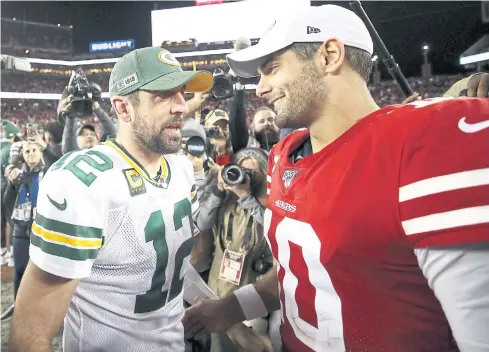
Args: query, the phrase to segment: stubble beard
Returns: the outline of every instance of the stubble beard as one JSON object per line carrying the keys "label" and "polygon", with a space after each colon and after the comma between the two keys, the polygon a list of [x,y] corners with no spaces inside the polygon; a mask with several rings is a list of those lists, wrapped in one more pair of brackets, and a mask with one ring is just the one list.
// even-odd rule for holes
{"label": "stubble beard", "polygon": [[284,89],[289,92],[287,97],[281,99],[286,99],[285,105],[276,110],[276,125],[280,128],[296,128],[309,127],[314,120],[321,105],[325,103],[326,93],[326,86],[318,70],[315,66],[313,62],[303,64],[301,72],[294,81],[284,86]]}
{"label": "stubble beard", "polygon": [[181,148],[181,137],[169,138],[164,138],[163,132],[165,127],[160,129],[152,128],[144,117],[142,117],[135,111],[134,121],[131,124],[132,133],[137,142],[146,149],[156,154],[164,155],[165,154],[174,154],[179,152]]}

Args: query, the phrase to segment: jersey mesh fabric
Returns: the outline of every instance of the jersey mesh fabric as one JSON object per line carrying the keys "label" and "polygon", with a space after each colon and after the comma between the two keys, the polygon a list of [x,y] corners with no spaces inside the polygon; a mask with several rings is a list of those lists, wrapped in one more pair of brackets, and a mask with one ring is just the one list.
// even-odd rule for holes
{"label": "jersey mesh fabric", "polygon": [[[135,313],[136,297],[145,294],[151,287],[157,260],[157,254],[152,241],[146,241],[145,230],[152,213],[161,212],[165,226],[161,230],[161,236],[165,237],[168,250],[168,257],[162,291],[169,291],[176,267],[175,256],[184,242],[188,241],[192,234],[189,221],[183,220],[183,229],[175,230],[174,219],[174,204],[185,198],[189,198],[192,185],[186,175],[186,168],[177,169],[177,165],[173,165],[174,178],[167,189],[159,188],[145,181],[146,193],[131,198],[121,188],[128,187],[121,171],[117,173],[118,177],[111,189],[120,190],[110,195],[111,206],[104,231],[104,242],[92,267],[91,273],[88,277],[81,279],[70,305],[65,319],[63,349],[70,352],[83,351],[132,351],[184,352],[183,326],[181,322],[184,312],[182,292],[161,307],[146,313]],[[183,268],[178,276],[183,278]]]}

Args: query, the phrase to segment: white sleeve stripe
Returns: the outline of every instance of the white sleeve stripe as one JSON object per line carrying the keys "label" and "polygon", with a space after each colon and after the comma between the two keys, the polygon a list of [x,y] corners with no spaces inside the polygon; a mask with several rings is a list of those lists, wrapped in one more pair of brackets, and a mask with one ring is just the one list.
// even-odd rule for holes
{"label": "white sleeve stripe", "polygon": [[440,230],[458,227],[485,223],[489,223],[489,205],[479,206],[438,213],[402,221],[402,226],[406,235],[412,235],[425,232]]}
{"label": "white sleeve stripe", "polygon": [[270,195],[270,190],[271,189],[267,188],[267,195]]}
{"label": "white sleeve stripe", "polygon": [[266,177],[267,181],[267,182],[271,183],[272,179],[271,176],[267,175],[267,179]]}
{"label": "white sleeve stripe", "polygon": [[450,174],[421,180],[399,188],[399,202],[402,202],[425,196],[452,190],[484,185],[489,185],[489,168],[483,168],[485,169],[480,169]]}

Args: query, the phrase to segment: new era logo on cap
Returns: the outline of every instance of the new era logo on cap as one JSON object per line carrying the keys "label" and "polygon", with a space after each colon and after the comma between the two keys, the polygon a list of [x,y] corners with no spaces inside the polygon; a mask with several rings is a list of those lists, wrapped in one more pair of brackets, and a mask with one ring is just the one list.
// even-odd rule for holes
{"label": "new era logo on cap", "polygon": [[307,26],[307,34],[319,33],[322,31],[319,29],[311,26]]}

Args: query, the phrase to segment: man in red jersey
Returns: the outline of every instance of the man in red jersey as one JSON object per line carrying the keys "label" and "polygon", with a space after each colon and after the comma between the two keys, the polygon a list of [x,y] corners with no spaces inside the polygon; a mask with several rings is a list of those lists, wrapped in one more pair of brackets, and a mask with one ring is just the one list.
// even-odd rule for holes
{"label": "man in red jersey", "polygon": [[326,5],[308,9],[286,20],[278,20],[258,45],[227,56],[233,71],[242,76],[262,75],[256,93],[275,107],[278,127],[308,127],[290,134],[272,149],[269,161],[269,195],[265,221],[269,243],[278,262],[278,270],[253,285],[247,285],[221,301],[204,301],[188,310],[185,320],[187,334],[223,330],[244,319],[251,319],[278,308],[282,313],[281,333],[284,351],[404,351],[408,352],[489,351],[489,192],[489,98],[433,99],[379,109],[365,85],[371,71],[372,40],[364,24],[353,12],[337,6]]}

